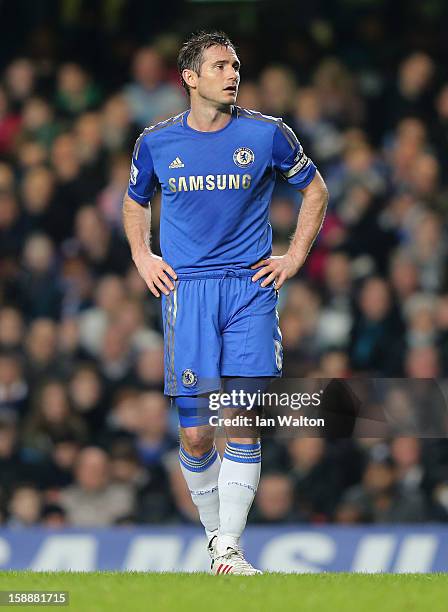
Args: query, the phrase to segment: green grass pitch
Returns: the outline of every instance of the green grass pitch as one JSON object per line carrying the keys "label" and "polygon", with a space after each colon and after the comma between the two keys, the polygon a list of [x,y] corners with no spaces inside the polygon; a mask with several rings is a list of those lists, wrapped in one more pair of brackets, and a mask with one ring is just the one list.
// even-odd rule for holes
{"label": "green grass pitch", "polygon": [[13,571],[0,573],[0,590],[22,591],[27,590],[58,590],[69,591],[70,601],[68,606],[1,606],[0,610],[9,610],[21,608],[64,610],[68,612],[153,612],[205,612],[300,611],[327,612],[412,612],[417,611],[446,612],[448,608],[448,574],[409,574],[403,575],[381,574],[370,575],[364,574],[269,574],[251,577],[213,576],[199,573],[187,574],[120,572],[96,572],[90,573]]}

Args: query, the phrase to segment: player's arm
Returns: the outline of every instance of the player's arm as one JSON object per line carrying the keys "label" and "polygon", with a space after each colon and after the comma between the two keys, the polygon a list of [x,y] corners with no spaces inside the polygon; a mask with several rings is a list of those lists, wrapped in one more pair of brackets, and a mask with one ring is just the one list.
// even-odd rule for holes
{"label": "player's arm", "polygon": [[173,283],[169,276],[175,280],[177,277],[173,269],[160,257],[152,252],[150,246],[150,207],[144,208],[126,193],[123,203],[123,222],[126,235],[130,246],[132,258],[140,275],[145,281],[149,289],[156,297],[160,297],[159,289],[167,296],[170,290],[174,289]]}
{"label": "player's arm", "polygon": [[254,282],[265,276],[260,285],[264,287],[275,281],[276,288],[280,289],[286,280],[295,275],[302,266],[322,225],[328,201],[328,191],[323,179],[310,159],[306,157],[300,144],[292,130],[281,123],[275,136],[273,156],[274,166],[288,182],[296,186],[303,195],[303,199],[298,219],[297,226],[286,254],[282,256],[274,256],[257,262],[251,269],[259,269],[252,279]]}
{"label": "player's arm", "polygon": [[155,190],[156,182],[152,160],[147,146],[139,139],[134,150],[131,167],[131,173],[128,191],[124,197],[123,206],[123,221],[125,232],[130,246],[132,258],[141,276],[145,281],[149,289],[156,297],[160,297],[160,291],[167,295],[174,287],[172,280],[177,278],[176,274],[169,264],[151,251],[150,236],[150,228],[151,216],[149,202]]}
{"label": "player's arm", "polygon": [[320,173],[317,170],[313,179],[305,188],[301,190],[303,197],[296,228],[288,250],[286,256],[290,257],[296,267],[296,272],[302,267],[315,240],[321,228],[324,219],[329,197],[328,190]]}

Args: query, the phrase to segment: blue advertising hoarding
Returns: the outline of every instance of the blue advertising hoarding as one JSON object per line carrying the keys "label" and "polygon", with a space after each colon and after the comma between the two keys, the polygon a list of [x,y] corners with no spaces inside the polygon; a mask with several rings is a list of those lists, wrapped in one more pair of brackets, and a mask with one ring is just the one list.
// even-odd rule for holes
{"label": "blue advertising hoarding", "polygon": [[[403,527],[376,526],[372,527],[305,527],[301,526],[249,527],[245,533],[243,545],[249,560],[265,571],[303,572],[448,572],[448,527],[415,525]],[[99,570],[142,571],[207,571],[209,564],[203,532],[196,527],[150,528],[119,527],[103,529],[70,529],[52,530],[36,528],[24,529],[0,529],[0,570],[32,569],[37,571],[52,570],[90,571]]]}

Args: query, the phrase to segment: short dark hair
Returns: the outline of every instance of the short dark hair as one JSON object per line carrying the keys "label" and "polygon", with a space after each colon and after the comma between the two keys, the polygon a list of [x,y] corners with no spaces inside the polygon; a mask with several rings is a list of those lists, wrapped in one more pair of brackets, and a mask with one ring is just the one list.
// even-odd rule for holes
{"label": "short dark hair", "polygon": [[230,47],[235,50],[235,46],[225,32],[219,31],[210,32],[200,31],[191,35],[183,44],[179,52],[177,63],[182,85],[189,95],[189,87],[183,78],[182,74],[183,70],[187,69],[192,70],[199,74],[202,63],[203,52],[210,47],[217,45],[220,46]]}

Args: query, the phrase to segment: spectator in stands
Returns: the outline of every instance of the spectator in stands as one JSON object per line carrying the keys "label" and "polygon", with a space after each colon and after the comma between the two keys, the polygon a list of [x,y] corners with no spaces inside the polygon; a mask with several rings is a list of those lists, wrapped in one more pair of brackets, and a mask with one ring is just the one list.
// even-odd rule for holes
{"label": "spectator in stands", "polygon": [[167,400],[160,392],[152,391],[141,393],[139,400],[139,424],[137,428],[137,432],[136,447],[142,464],[150,467],[162,463],[164,454],[176,446],[175,440],[172,439],[168,431],[168,411]]}
{"label": "spectator in stands", "polygon": [[317,331],[318,343],[322,350],[333,348],[346,348],[349,342],[350,332],[352,325],[352,282],[349,257],[344,253],[336,252],[328,256],[324,264],[324,280],[323,291],[325,301],[320,314]]}
{"label": "spectator in stands", "polygon": [[83,206],[76,215],[75,228],[75,233],[80,253],[96,276],[107,274],[124,274],[127,268],[128,260],[128,251],[121,239],[114,235],[110,227],[108,227],[105,220],[97,209],[92,206]]}
{"label": "spectator in stands", "polygon": [[5,413],[7,412],[17,419],[21,418],[25,414],[29,397],[29,385],[24,375],[22,361],[19,354],[8,351],[0,352],[0,411]]}
{"label": "spectator in stands", "polygon": [[368,465],[364,474],[362,484],[349,489],[343,497],[343,501],[357,506],[363,517],[368,517],[369,521],[376,523],[416,523],[423,522],[428,519],[428,508],[422,493],[418,490],[409,491],[400,487],[395,463],[391,460],[385,459],[383,460],[371,460]]}
{"label": "spectator in stands", "polygon": [[290,475],[293,481],[296,500],[296,507],[301,516],[312,522],[327,522],[332,516],[337,499],[339,484],[339,476],[337,472],[337,467],[329,459],[324,438],[310,437],[313,433],[308,431],[305,437],[296,437],[288,443],[288,447],[291,464]]}
{"label": "spectator in stands", "polygon": [[401,357],[403,348],[402,331],[402,322],[394,307],[388,284],[380,278],[369,278],[364,284],[359,295],[359,310],[351,334],[350,353],[352,366],[356,370],[365,372],[369,370],[383,375],[396,376],[401,373]]}
{"label": "spectator in stands", "polygon": [[111,483],[110,458],[104,451],[96,447],[87,447],[81,451],[78,457],[75,469],[75,484],[63,489],[61,496],[61,504],[66,512],[69,523],[75,526],[89,527],[110,525],[122,517],[134,513],[134,492],[130,483]]}
{"label": "spectator in stands", "polygon": [[1,476],[0,483],[0,506],[4,507],[14,486],[18,483],[33,477],[23,453],[20,443],[16,421],[12,416],[0,411],[0,472]]}
{"label": "spectator in stands", "polygon": [[8,515],[7,526],[14,528],[23,528],[37,525],[40,519],[42,503],[42,497],[36,487],[30,484],[19,484],[13,489],[8,506]]}
{"label": "spectator in stands", "polygon": [[103,429],[107,408],[105,402],[103,384],[98,371],[94,364],[86,362],[79,364],[69,380],[68,389],[70,401],[75,413],[82,417],[83,421],[87,427],[89,439],[94,443]]}
{"label": "spectator in stands", "polygon": [[22,111],[25,102],[34,92],[36,84],[36,73],[35,66],[30,59],[24,57],[20,57],[11,62],[6,68],[4,78],[6,91],[13,108],[17,112]]}
{"label": "spectator in stands", "polygon": [[416,293],[408,298],[404,305],[404,314],[407,320],[407,328],[406,339],[407,345],[411,347],[420,346],[430,346],[434,344],[436,339],[435,319],[436,301],[435,297],[430,294],[422,294]]}
{"label": "spectator in stands", "polygon": [[391,285],[395,298],[398,302],[401,308],[407,299],[419,290],[419,274],[416,266],[410,253],[405,250],[400,249],[395,251],[391,258],[390,271],[390,277]]}
{"label": "spectator in stands", "polygon": [[54,441],[62,436],[72,436],[76,439],[82,441],[87,437],[86,425],[79,415],[74,414],[70,406],[65,385],[56,380],[44,383],[41,387],[35,406],[29,416],[25,432],[25,446],[36,450],[45,455],[49,455]]}
{"label": "spectator in stands", "polygon": [[161,343],[153,347],[144,349],[137,354],[134,376],[135,385],[143,390],[163,390],[164,374],[164,360],[163,347]]}
{"label": "spectator in stands", "polygon": [[169,522],[175,520],[175,509],[170,491],[166,484],[168,476],[163,465],[154,465],[144,467],[138,453],[131,442],[118,440],[111,447],[111,474],[114,482],[131,483],[136,493],[135,521],[139,523],[152,523],[156,524]]}
{"label": "spectator in stands", "polygon": [[347,69],[340,61],[335,58],[329,58],[322,61],[315,72],[313,80],[313,85],[315,86],[322,110],[323,117],[337,125],[343,127],[355,125],[359,125],[363,118],[364,114],[363,101],[357,94],[356,89],[356,83],[353,77]]}
{"label": "spectator in stands", "polygon": [[269,115],[276,116],[282,116],[286,123],[291,123],[292,102],[293,102],[296,89],[296,80],[293,71],[281,65],[272,65],[265,68],[260,75],[261,111]]}
{"label": "spectator in stands", "polygon": [[54,503],[50,503],[44,505],[41,512],[40,523],[43,527],[48,528],[53,528],[58,529],[67,526],[66,514],[64,510],[60,505]]}
{"label": "spectator in stands", "polygon": [[411,491],[421,490],[424,477],[424,469],[421,463],[421,441],[414,437],[398,437],[391,441],[391,455],[396,467],[397,481],[404,490]]}
{"label": "spectator in stands", "polygon": [[369,518],[363,515],[363,510],[358,504],[345,501],[341,501],[337,506],[335,511],[334,520],[335,524],[346,525],[354,525],[367,522],[368,519]]}
{"label": "spectator in stands", "polygon": [[303,87],[298,90],[294,110],[294,126],[299,134],[305,150],[309,151],[310,156],[319,164],[319,167],[325,168],[328,163],[336,159],[341,154],[343,146],[343,139],[341,133],[334,124],[323,117],[323,110],[318,92],[314,87]]}
{"label": "spectator in stands", "polygon": [[432,346],[418,346],[416,347],[411,347],[407,352],[405,358],[405,371],[407,377],[414,378],[437,378],[440,374],[440,361],[439,354],[436,348]]}
{"label": "spectator in stands", "polygon": [[142,350],[160,348],[162,344],[162,338],[160,334],[147,327],[145,323],[145,312],[141,300],[128,298],[123,301],[121,308],[117,311],[114,322],[124,335],[128,337],[133,350],[137,352]]}
{"label": "spectator in stands", "polygon": [[331,378],[349,378],[351,374],[349,364],[349,359],[346,352],[339,350],[330,350],[324,353],[323,352],[319,365],[319,369],[315,375],[319,377],[330,379]]}
{"label": "spectator in stands", "polygon": [[13,350],[14,351],[19,350],[24,340],[25,330],[23,317],[19,309],[10,306],[6,306],[0,309],[0,349],[9,351]]}
{"label": "spectator in stands", "polygon": [[132,362],[132,352],[131,339],[121,327],[116,323],[110,323],[106,329],[103,339],[101,350],[98,361],[101,374],[111,387],[116,387],[126,381],[131,370]]}
{"label": "spectator in stands", "polygon": [[251,517],[251,521],[258,523],[284,523],[297,522],[301,517],[294,512],[294,490],[292,481],[287,475],[280,473],[269,473],[261,478],[257,492],[253,511]]}
{"label": "spectator in stands", "polygon": [[54,226],[54,176],[51,170],[42,165],[37,165],[27,170],[24,174],[21,185],[21,202],[24,209],[25,230],[26,234],[37,233],[46,233],[51,237],[58,238],[58,230]]}
{"label": "spectator in stands", "polygon": [[262,107],[261,96],[261,90],[257,82],[251,81],[245,79],[243,83],[242,81],[239,86],[238,97],[238,104],[242,107],[248,109],[259,109]]}
{"label": "spectator in stands", "polygon": [[79,206],[95,196],[94,188],[81,174],[81,163],[76,148],[76,142],[73,133],[65,132],[56,137],[53,143],[50,154],[51,167],[54,172],[55,179],[54,206],[52,211],[53,229],[53,237],[58,244],[73,236],[75,216]]}
{"label": "spectator in stands", "polygon": [[47,100],[41,97],[36,96],[27,99],[23,109],[23,121],[21,127],[21,139],[27,139],[39,143],[48,150],[51,146],[53,141],[60,131],[60,127],[54,117],[53,109]]}
{"label": "spectator in stands", "polygon": [[80,344],[80,339],[79,320],[73,316],[66,316],[60,322],[57,329],[57,338],[58,360],[61,373],[64,380],[74,372],[80,363],[87,360],[87,354],[82,348]]}
{"label": "spectator in stands", "polygon": [[91,80],[86,72],[77,63],[66,63],[60,67],[57,77],[57,88],[55,104],[59,115],[64,118],[72,118],[81,113],[87,110],[97,107],[101,100],[101,95],[97,86]]}
{"label": "spectator in stands", "polygon": [[139,396],[139,392],[131,388],[126,388],[116,393],[106,420],[106,430],[103,434],[105,438],[105,445],[109,446],[112,441],[118,438],[129,438],[134,439],[140,425],[141,418],[139,412],[139,406],[138,402]]}
{"label": "spectator in stands", "polygon": [[433,292],[441,290],[444,272],[444,261],[446,260],[447,250],[442,235],[442,227],[439,216],[432,212],[427,212],[422,217],[414,229],[413,239],[409,247],[415,262],[418,267],[421,286],[424,291]]}
{"label": "spectator in stands", "polygon": [[133,146],[138,134],[138,127],[132,122],[130,110],[129,106],[124,96],[119,93],[108,98],[105,102],[101,116],[104,147],[110,151],[115,153],[120,154],[124,151],[129,151]]}
{"label": "spectator in stands", "polygon": [[55,280],[54,248],[50,239],[44,234],[34,234],[29,237],[24,245],[23,256],[23,271],[18,280],[18,289],[20,293],[20,299],[25,317],[29,320],[40,319],[47,319],[59,320],[62,302],[62,293],[61,288]]}
{"label": "spectator in stands", "polygon": [[48,155],[44,146],[37,141],[27,138],[19,141],[16,153],[16,161],[18,170],[25,172],[35,167],[42,166],[47,163]]}
{"label": "spectator in stands", "polygon": [[109,160],[103,142],[103,138],[101,116],[99,113],[90,111],[82,114],[77,120],[74,127],[74,132],[76,140],[76,148],[79,159],[81,163],[81,171],[83,176],[83,180],[89,183],[95,195],[105,186],[108,172],[108,164]]}
{"label": "spectator in stands", "polygon": [[89,308],[84,310],[80,318],[80,342],[83,348],[93,357],[98,357],[100,353],[104,337],[108,324],[115,318],[122,307],[125,297],[125,290],[122,279],[116,275],[109,274],[102,277],[95,289],[94,304]]}
{"label": "spectator in stands", "polygon": [[45,490],[47,500],[58,500],[60,489],[73,484],[74,478],[74,470],[78,456],[81,450],[82,443],[79,436],[73,432],[68,431],[52,435],[52,443],[48,455],[39,462],[35,468],[39,475],[39,483],[41,488]]}
{"label": "spectator in stands", "polygon": [[139,127],[143,128],[163,119],[181,112],[185,107],[185,99],[180,90],[165,80],[165,69],[162,58],[155,48],[149,47],[141,47],[134,56],[132,71],[134,80],[125,87],[123,93],[130,109],[132,120],[136,122]]}
{"label": "spectator in stands", "polygon": [[38,318],[30,323],[25,348],[27,376],[32,385],[39,382],[43,379],[53,376],[58,373],[59,369],[57,361],[57,330],[56,325],[51,319],[43,318]]}
{"label": "spectator in stands", "polygon": [[123,197],[129,180],[129,161],[127,155],[117,153],[111,158],[110,167],[108,174],[109,179],[103,190],[98,194],[98,206],[102,214],[112,228],[117,232],[122,233],[122,221],[121,221]]}
{"label": "spectator in stands", "polygon": [[387,99],[387,105],[385,105],[388,114],[386,119],[390,125],[394,125],[397,119],[403,116],[417,116],[428,120],[431,109],[430,101],[432,96],[432,89],[434,84],[435,70],[434,62],[428,54],[417,51],[410,54],[403,60],[399,67],[398,78],[394,83],[394,86]]}
{"label": "spectator in stands", "polygon": [[11,164],[1,161],[0,164],[0,192],[13,192],[15,188],[15,179],[13,170]]}

